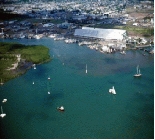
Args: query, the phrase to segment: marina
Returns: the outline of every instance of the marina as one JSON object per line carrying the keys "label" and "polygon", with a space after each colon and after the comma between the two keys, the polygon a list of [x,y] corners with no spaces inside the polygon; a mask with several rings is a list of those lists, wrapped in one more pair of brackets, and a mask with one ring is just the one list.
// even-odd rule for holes
{"label": "marina", "polygon": [[[109,54],[100,52],[86,47],[82,47],[75,43],[65,43],[63,40],[59,41],[55,41],[49,38],[42,38],[38,40],[34,39],[27,41],[27,39],[17,39],[16,42],[29,45],[34,44],[42,44],[46,46],[50,49],[50,55],[55,57],[49,62],[41,65],[37,65],[37,69],[30,69],[23,75],[7,82],[2,86],[0,88],[0,100],[7,99],[7,103],[4,102],[1,114],[7,114],[3,119],[1,118],[1,138],[41,138],[45,139],[80,138],[99,138],[103,139],[122,138],[153,138],[154,134],[154,83],[154,56],[148,53],[143,57],[143,50],[128,50],[124,56],[118,52]],[[138,64],[143,74],[142,78],[134,78],[135,70]],[[113,86],[116,88],[117,95],[109,94],[108,90]],[[65,110],[63,113],[59,113],[58,106],[60,109],[62,105]],[[6,39],[5,42],[10,42],[13,40]],[[52,80],[48,80],[49,76]],[[32,82],[36,82],[33,86]]]}
{"label": "marina", "polygon": [[1,103],[0,116],[0,139],[154,139],[154,1],[136,0],[122,0],[118,1],[102,0],[75,0],[59,1],[47,0],[2,0],[0,13],[1,17],[0,22],[0,96]]}

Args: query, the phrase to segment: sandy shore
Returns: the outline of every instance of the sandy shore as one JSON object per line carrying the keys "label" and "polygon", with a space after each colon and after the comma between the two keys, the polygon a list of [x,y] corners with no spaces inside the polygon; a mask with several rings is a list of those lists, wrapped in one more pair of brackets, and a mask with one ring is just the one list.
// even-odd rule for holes
{"label": "sandy shore", "polygon": [[13,67],[6,69],[9,70],[13,70],[17,68],[18,66],[18,64],[21,60],[21,54],[18,54],[14,56],[18,57],[17,58],[17,63],[12,64],[13,66]]}

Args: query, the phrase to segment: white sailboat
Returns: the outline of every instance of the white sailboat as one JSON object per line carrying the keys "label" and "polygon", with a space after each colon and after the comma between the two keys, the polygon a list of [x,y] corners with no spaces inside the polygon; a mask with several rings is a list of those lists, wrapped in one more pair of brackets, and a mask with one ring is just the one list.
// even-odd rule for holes
{"label": "white sailboat", "polygon": [[36,64],[33,65],[34,69],[36,69]]}
{"label": "white sailboat", "polygon": [[114,87],[113,85],[112,89],[109,89],[109,93],[116,94],[116,92]]}
{"label": "white sailboat", "polygon": [[2,117],[2,118],[6,116],[6,115],[7,114],[3,113],[3,109],[1,105],[1,112],[0,117]]}
{"label": "white sailboat", "polygon": [[50,94],[49,90],[48,93],[49,94]]}
{"label": "white sailboat", "polygon": [[50,80],[50,76],[49,75],[48,80]]}
{"label": "white sailboat", "polygon": [[142,75],[139,68],[139,66],[138,64],[136,70],[137,68],[137,73],[133,76],[136,77],[140,77]]}
{"label": "white sailboat", "polygon": [[86,74],[87,72],[87,63],[86,65]]}
{"label": "white sailboat", "polygon": [[2,78],[1,81],[0,85],[4,85],[3,81],[2,83]]}
{"label": "white sailboat", "polygon": [[34,36],[36,39],[40,39],[41,37],[42,36],[38,35],[38,30],[36,28],[36,35]]}
{"label": "white sailboat", "polygon": [[34,83],[35,82],[31,83],[34,84]]}

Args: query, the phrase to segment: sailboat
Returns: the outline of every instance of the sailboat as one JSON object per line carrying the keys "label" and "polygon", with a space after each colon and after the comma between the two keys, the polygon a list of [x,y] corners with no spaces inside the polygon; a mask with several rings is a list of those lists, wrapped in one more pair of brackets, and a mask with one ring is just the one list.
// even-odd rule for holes
{"label": "sailboat", "polygon": [[87,63],[86,65],[86,74],[87,72]]}
{"label": "sailboat", "polygon": [[1,85],[5,84],[2,82],[2,78],[1,81],[0,85]]}
{"label": "sailboat", "polygon": [[140,73],[139,65],[137,65],[137,73],[133,76],[135,77],[139,77],[143,74]]}
{"label": "sailboat", "polygon": [[33,65],[34,69],[36,69],[36,65],[35,64]]}
{"label": "sailboat", "polygon": [[48,80],[50,80],[50,76],[49,75]]}
{"label": "sailboat", "polygon": [[42,37],[38,35],[38,32],[36,28],[36,35],[34,36],[36,39],[40,39]]}
{"label": "sailboat", "polygon": [[1,105],[1,112],[0,117],[2,117],[2,118],[6,116],[6,115],[7,114],[3,113],[3,109]]}
{"label": "sailboat", "polygon": [[114,87],[113,85],[112,89],[109,89],[109,93],[116,94],[116,92]]}
{"label": "sailboat", "polygon": [[49,90],[48,93],[49,94],[50,94]]}

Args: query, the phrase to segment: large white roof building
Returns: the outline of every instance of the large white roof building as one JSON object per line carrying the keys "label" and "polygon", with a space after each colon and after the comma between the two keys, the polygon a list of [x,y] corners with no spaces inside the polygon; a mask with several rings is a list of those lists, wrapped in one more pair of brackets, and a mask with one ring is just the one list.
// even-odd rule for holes
{"label": "large white roof building", "polygon": [[114,29],[104,29],[96,28],[86,27],[82,27],[82,29],[76,29],[74,33],[75,36],[86,37],[97,38],[107,40],[118,40],[122,41],[124,38],[124,34],[126,37],[126,30]]}

